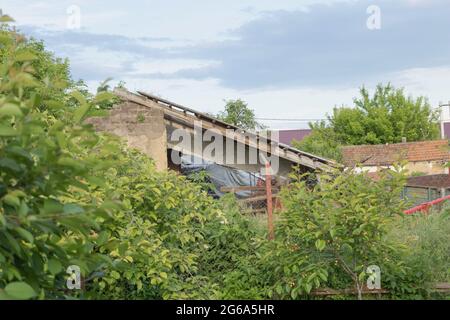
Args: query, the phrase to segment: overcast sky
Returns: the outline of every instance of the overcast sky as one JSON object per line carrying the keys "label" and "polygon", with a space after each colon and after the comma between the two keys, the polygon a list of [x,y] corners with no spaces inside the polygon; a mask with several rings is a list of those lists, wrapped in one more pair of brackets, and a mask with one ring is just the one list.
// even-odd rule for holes
{"label": "overcast sky", "polygon": [[[413,96],[426,95],[434,106],[450,99],[450,0],[318,0],[314,1],[300,0],[220,0],[174,0],[128,1],[2,0],[0,8],[16,20],[16,25],[26,34],[45,41],[48,48],[60,56],[70,58],[73,77],[86,80],[91,89],[107,77],[113,77],[115,82],[123,79],[130,90],[143,90],[200,110],[214,113],[223,108],[224,100],[240,98],[248,102],[259,118],[323,118],[337,105],[351,105],[361,85],[372,88],[379,82],[391,82],[394,86],[403,87]],[[306,128],[307,122],[264,122],[272,128]],[[379,8],[380,20],[375,9]]]}

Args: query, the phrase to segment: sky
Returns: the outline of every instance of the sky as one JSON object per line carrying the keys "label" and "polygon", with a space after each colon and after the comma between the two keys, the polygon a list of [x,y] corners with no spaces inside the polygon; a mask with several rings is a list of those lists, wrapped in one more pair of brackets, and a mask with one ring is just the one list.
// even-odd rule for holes
{"label": "sky", "polygon": [[223,109],[226,100],[240,98],[247,102],[258,118],[287,119],[291,121],[261,121],[272,129],[308,128],[308,122],[296,119],[323,119],[336,106],[351,106],[361,85],[373,90],[377,83],[391,83],[414,96],[426,96],[434,108],[440,103],[450,101],[450,0],[249,0],[245,1],[231,0],[164,0],[136,1],[50,0],[44,1],[22,0],[1,0],[0,10],[16,19],[15,25],[25,34],[44,41],[49,49],[58,56],[69,58],[73,77],[84,80],[93,91],[102,80],[113,77],[112,85],[122,80],[131,91],[142,90],[201,111],[215,113]]}

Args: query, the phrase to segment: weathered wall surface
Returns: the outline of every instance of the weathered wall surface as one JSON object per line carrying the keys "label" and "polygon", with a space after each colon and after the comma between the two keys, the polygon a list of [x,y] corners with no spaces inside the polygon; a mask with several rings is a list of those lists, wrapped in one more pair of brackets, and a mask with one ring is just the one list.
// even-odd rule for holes
{"label": "weathered wall surface", "polygon": [[[443,174],[448,173],[448,168],[445,167],[446,161],[442,160],[438,161],[432,161],[412,162],[408,162],[405,167],[409,174],[416,173],[422,173],[428,175],[439,174]],[[387,166],[362,166],[362,168],[356,171],[364,171],[373,173],[378,171],[381,169],[389,167]],[[388,166],[392,169],[394,167]]]}
{"label": "weathered wall surface", "polygon": [[446,161],[428,161],[424,162],[413,162],[409,163],[406,165],[406,169],[411,173],[418,172],[420,172],[428,174],[444,174],[448,172],[448,168],[445,167]]}
{"label": "weathered wall surface", "polygon": [[94,117],[86,120],[87,123],[93,124],[96,129],[100,131],[104,131],[112,133],[126,140],[128,145],[139,150],[152,158],[155,162],[158,170],[167,170],[167,137],[163,111],[156,108],[150,108],[131,103],[123,103],[118,105],[110,111],[109,117]]}

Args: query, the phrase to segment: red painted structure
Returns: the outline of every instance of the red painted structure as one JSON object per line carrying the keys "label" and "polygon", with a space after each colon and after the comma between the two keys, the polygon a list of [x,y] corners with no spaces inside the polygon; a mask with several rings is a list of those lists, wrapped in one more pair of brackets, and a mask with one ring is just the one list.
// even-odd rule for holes
{"label": "red painted structure", "polygon": [[272,190],[271,173],[271,166],[269,161],[266,161],[265,167],[266,171],[266,193],[267,203],[268,225],[268,234],[269,240],[273,240],[274,238],[273,216]]}
{"label": "red painted structure", "polygon": [[408,215],[418,212],[427,212],[431,207],[447,200],[450,200],[450,195],[449,195],[442,198],[439,198],[429,202],[424,203],[410,209],[404,211],[404,213]]}

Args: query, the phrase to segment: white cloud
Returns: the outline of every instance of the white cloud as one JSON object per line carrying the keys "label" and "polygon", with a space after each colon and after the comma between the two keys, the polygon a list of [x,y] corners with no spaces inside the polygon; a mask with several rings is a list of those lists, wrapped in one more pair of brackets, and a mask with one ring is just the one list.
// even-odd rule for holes
{"label": "white cloud", "polygon": [[[353,97],[358,96],[358,88],[353,84],[344,85],[343,81],[331,87],[313,86],[309,77],[303,86],[281,83],[276,89],[262,87],[247,91],[239,87],[224,87],[223,79],[210,78],[200,79],[169,78],[165,79],[149,79],[148,74],[159,73],[166,74],[188,69],[199,69],[224,63],[220,55],[200,57],[178,57],[170,59],[161,51],[155,50],[149,53],[149,49],[195,46],[206,41],[210,43],[229,37],[228,30],[237,28],[271,10],[299,10],[318,1],[285,0],[281,3],[271,0],[227,1],[200,0],[193,2],[175,0],[171,2],[156,0],[151,2],[87,1],[58,1],[54,0],[44,1],[7,0],[1,2],[4,12],[12,15],[20,25],[29,24],[65,30],[67,16],[66,9],[71,3],[80,5],[82,12],[82,30],[98,37],[88,37],[86,32],[82,32],[86,39],[83,43],[78,34],[62,34],[53,40],[51,49],[69,56],[75,75],[88,75],[93,79],[103,79],[112,75],[118,80],[125,80],[129,89],[148,91],[174,101],[202,111],[216,113],[224,107],[223,99],[243,99],[255,110],[258,117],[269,118],[323,118],[336,105],[351,105]],[[424,58],[410,64],[429,68],[413,68],[393,73],[383,73],[386,64],[391,63],[397,68],[405,68],[392,58],[392,45],[378,46],[380,56],[387,59],[375,60],[373,68],[382,73],[370,79],[367,73],[356,75],[356,82],[367,80],[365,86],[372,88],[379,82],[390,82],[397,87],[404,87],[409,94],[428,96],[434,107],[439,101],[450,101],[450,66],[430,67],[421,63],[449,64],[443,57],[432,58],[434,50],[428,49]],[[288,48],[271,60],[266,59],[269,53],[267,48],[250,43],[249,60],[237,66],[236,61],[242,58],[243,50],[234,50],[229,61],[234,75],[241,78],[252,72],[260,71],[265,66],[276,66],[277,59],[287,59],[287,52],[292,51],[291,39],[287,37]],[[307,126],[305,122],[266,122],[273,128],[303,128]],[[355,74],[357,61],[364,56],[355,55],[345,72],[335,73],[348,78]],[[298,41],[305,46],[324,40],[310,35],[310,31],[319,29],[309,28],[305,37]],[[263,64],[250,67],[248,73],[243,67],[256,59],[253,49],[261,51]],[[343,59],[338,56],[339,50],[321,50],[325,57],[336,56],[341,65]],[[408,59],[416,50],[404,50],[400,54],[402,59]],[[318,72],[326,68],[330,61],[321,58]],[[268,70],[268,78],[274,85],[278,84],[272,70]],[[338,49],[346,48],[351,42],[339,41]],[[93,91],[98,84],[97,80],[87,82]],[[403,0],[414,6],[427,2]],[[145,40],[138,37],[171,38],[156,40]],[[284,69],[278,68],[285,73],[292,72],[292,65]],[[364,25],[365,11],[362,10],[361,25]],[[128,38],[114,39],[115,35],[124,35]],[[254,29],[255,34],[259,34],[266,29]],[[325,0],[321,2],[333,3],[338,0]],[[313,54],[301,58],[314,59]],[[133,53],[142,55],[138,61]],[[366,57],[370,50],[362,50]],[[262,78],[256,75],[252,82]],[[222,48],[218,48],[216,52],[222,52]],[[294,29],[293,36],[299,33]]]}
{"label": "white cloud", "polygon": [[56,29],[65,29],[68,17],[67,8],[72,5],[78,5],[81,10],[82,29],[90,32],[123,35],[133,37],[149,36],[154,37],[168,37],[178,39],[188,39],[192,41],[221,40],[229,38],[226,32],[231,29],[235,29],[258,16],[264,11],[277,10],[298,10],[317,3],[325,3],[344,2],[352,0],[287,0],[283,1],[263,0],[249,0],[244,2],[239,0],[218,1],[202,0],[191,1],[179,0],[158,0],[146,1],[130,0],[126,2],[115,0],[101,0],[97,1],[83,0],[50,0],[46,1],[20,0],[3,0],[1,6],[5,13],[12,15],[19,25],[31,25]]}
{"label": "white cloud", "polygon": [[[303,87],[284,89],[271,89],[244,91],[222,87],[217,79],[196,80],[186,79],[149,79],[134,77],[124,79],[129,89],[134,91],[141,90],[149,92],[175,102],[189,106],[200,111],[215,113],[223,109],[225,99],[235,99],[240,98],[247,102],[251,108],[255,110],[257,117],[264,118],[314,119],[323,118],[336,106],[352,106],[354,97],[359,96],[359,87],[313,87],[309,88]],[[428,97],[433,107],[437,107],[439,101],[450,101],[450,66],[446,67],[411,69],[392,74],[388,74],[372,79],[364,84],[369,90],[373,90],[377,83],[381,82],[386,83],[390,81],[395,87],[404,87],[406,92],[416,97],[422,95]],[[265,121],[264,123],[274,129],[285,128],[283,129],[308,128],[307,122]],[[95,89],[98,83],[90,82],[90,86]]]}
{"label": "white cloud", "polygon": [[188,69],[196,69],[220,65],[220,61],[203,60],[193,59],[155,59],[150,61],[140,61],[133,63],[133,70],[128,74],[138,77],[142,75],[154,73],[158,73],[167,74],[174,73],[181,70]]}
{"label": "white cloud", "polygon": [[450,101],[450,66],[441,66],[443,67],[427,68],[417,68],[406,70],[393,74],[393,83],[405,87],[407,92],[415,96],[423,95],[428,97],[430,102],[434,107],[438,106],[440,102],[445,102]]}

